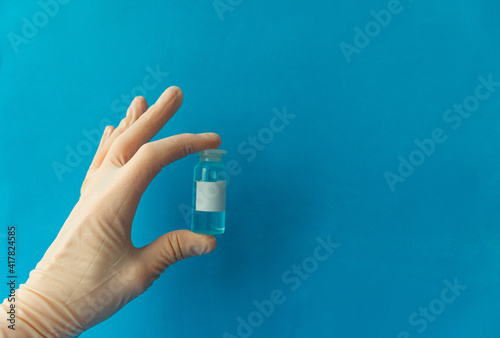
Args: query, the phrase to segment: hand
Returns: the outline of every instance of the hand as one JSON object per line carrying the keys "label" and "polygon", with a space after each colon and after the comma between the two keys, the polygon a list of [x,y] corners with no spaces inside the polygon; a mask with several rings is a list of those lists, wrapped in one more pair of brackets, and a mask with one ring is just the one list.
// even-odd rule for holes
{"label": "hand", "polygon": [[[205,149],[216,148],[220,145],[220,137],[214,133],[177,135],[148,143],[175,113],[182,103],[182,91],[176,87],[170,87],[161,96],[155,104],[148,109],[146,101],[140,96],[131,103],[126,116],[115,130],[111,125],[105,129],[99,146],[81,189],[81,196],[56,238],[29,277],[26,283],[17,290],[17,305],[16,331],[7,330],[4,319],[0,331],[12,336],[26,337],[33,336],[60,337],[75,336],[108,318],[133,299],[147,290],[166,268],[182,259],[208,253],[215,249],[217,240],[212,236],[195,234],[187,230],[178,230],[163,235],[145,247],[139,248],[134,247],[131,240],[131,230],[133,219],[141,197],[151,181],[165,166],[188,155]],[[7,311],[9,304],[4,300],[2,312]]]}

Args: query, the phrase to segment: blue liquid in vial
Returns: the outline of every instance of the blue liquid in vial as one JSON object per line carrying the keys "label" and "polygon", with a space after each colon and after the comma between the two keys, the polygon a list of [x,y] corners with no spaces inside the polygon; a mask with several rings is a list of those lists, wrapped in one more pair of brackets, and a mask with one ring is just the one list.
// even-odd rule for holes
{"label": "blue liquid in vial", "polygon": [[196,209],[193,213],[193,231],[197,233],[211,235],[215,235],[224,233],[225,227],[225,211],[220,212],[216,212],[196,211]]}
{"label": "blue liquid in vial", "polygon": [[199,163],[194,167],[193,204],[193,209],[191,225],[191,230],[196,233],[211,235],[223,234],[225,230],[225,206],[226,184],[228,180],[228,176],[222,159],[226,151],[215,149],[211,149],[200,152],[198,155],[200,159]]}

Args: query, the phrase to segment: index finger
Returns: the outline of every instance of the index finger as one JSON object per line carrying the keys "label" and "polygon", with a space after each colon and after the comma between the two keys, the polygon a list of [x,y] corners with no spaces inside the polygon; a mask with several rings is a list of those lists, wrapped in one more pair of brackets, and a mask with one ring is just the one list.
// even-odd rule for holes
{"label": "index finger", "polygon": [[186,133],[172,136],[163,139],[148,143],[142,147],[123,169],[125,170],[125,175],[130,177],[133,184],[140,197],[155,176],[167,165],[191,154],[207,149],[216,149],[221,143],[220,136],[214,133],[190,134]]}

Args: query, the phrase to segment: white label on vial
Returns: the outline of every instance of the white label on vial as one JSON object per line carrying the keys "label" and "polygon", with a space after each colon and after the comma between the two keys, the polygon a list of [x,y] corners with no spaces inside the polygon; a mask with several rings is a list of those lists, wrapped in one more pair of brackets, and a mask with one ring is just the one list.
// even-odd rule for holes
{"label": "white label on vial", "polygon": [[226,189],[226,181],[208,182],[196,181],[196,205],[195,207],[196,211],[200,211],[215,212],[225,211]]}

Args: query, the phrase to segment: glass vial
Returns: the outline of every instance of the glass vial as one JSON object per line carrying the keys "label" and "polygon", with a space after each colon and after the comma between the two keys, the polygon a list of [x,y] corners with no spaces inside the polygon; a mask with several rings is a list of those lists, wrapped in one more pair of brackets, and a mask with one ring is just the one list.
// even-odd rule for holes
{"label": "glass vial", "polygon": [[196,233],[212,235],[220,234],[224,233],[225,227],[225,214],[226,184],[228,179],[224,163],[223,164],[222,159],[227,152],[225,150],[213,149],[208,149],[198,153],[199,161],[194,170],[193,205],[193,210],[191,226],[191,230]]}

